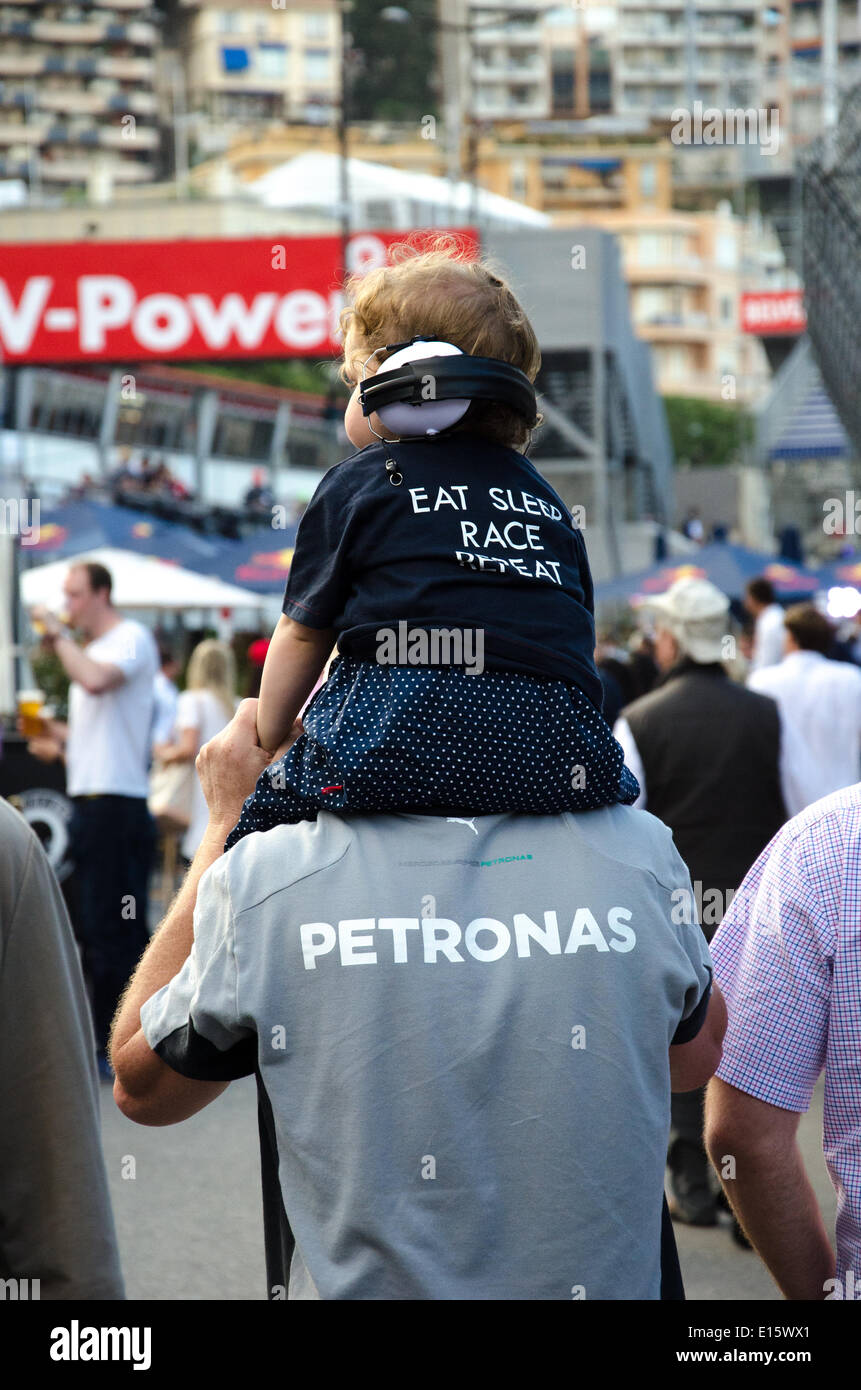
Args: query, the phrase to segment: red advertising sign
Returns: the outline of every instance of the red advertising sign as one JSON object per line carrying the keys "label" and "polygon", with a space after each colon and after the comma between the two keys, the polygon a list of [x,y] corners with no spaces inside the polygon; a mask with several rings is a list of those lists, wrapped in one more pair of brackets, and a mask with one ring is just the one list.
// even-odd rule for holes
{"label": "red advertising sign", "polygon": [[[91,362],[266,357],[337,356],[337,320],[343,301],[339,290],[341,250],[339,237],[271,237],[248,240],[0,245],[0,352],[5,363]],[[385,263],[388,247],[416,234],[365,232],[352,237],[348,250],[348,268],[361,272]],[[457,238],[468,254],[477,254],[479,240],[473,231],[458,231]]]}
{"label": "red advertising sign", "polygon": [[741,326],[743,332],[760,336],[771,335],[799,335],[806,330],[806,314],[804,308],[802,290],[792,290],[745,293],[741,295]]}

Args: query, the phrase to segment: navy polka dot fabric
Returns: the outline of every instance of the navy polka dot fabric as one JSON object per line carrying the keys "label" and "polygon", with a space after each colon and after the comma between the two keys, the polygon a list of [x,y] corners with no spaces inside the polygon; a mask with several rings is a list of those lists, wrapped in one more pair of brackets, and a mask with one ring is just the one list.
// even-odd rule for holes
{"label": "navy polka dot fabric", "polygon": [[305,732],[282,758],[264,771],[226,843],[227,850],[248,833],[315,818],[320,808],[344,814],[401,811],[469,815],[517,812],[544,814],[594,809],[615,803],[632,804],[640,792],[636,779],[624,765],[623,752],[602,715],[576,688],[560,681],[500,671],[469,675],[460,667],[394,667],[341,656],[331,666],[329,679],[307,707],[303,720]]}

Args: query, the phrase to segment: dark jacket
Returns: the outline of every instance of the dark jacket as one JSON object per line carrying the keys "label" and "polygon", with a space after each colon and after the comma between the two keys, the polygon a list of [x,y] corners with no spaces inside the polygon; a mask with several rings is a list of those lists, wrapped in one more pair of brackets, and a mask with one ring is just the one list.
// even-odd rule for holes
{"label": "dark jacket", "polygon": [[[737,889],[753,862],[787,818],[780,781],[780,719],[775,701],[732,682],[720,664],[703,665],[686,658],[665,675],[657,688],[624,710],[643,764],[646,788],[646,809],[668,824],[695,886],[700,881],[703,891]],[[702,922],[708,936],[720,918]]]}

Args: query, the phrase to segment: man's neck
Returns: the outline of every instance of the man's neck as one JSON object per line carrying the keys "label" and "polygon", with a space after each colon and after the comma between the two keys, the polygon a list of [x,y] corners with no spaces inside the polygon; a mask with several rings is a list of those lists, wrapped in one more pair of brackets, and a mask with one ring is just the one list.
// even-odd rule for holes
{"label": "man's neck", "polygon": [[88,642],[96,640],[119,624],[122,620],[121,615],[112,607],[108,607],[93,623],[87,634]]}

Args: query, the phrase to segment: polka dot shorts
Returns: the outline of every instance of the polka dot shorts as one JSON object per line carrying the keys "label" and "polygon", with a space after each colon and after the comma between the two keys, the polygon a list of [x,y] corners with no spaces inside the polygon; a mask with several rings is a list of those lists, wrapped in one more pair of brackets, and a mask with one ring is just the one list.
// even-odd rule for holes
{"label": "polka dot shorts", "polygon": [[460,667],[394,667],[342,656],[331,667],[329,679],[307,707],[303,720],[305,731],[283,758],[264,771],[226,843],[228,849],[246,834],[315,818],[320,808],[346,814],[400,811],[472,815],[514,812],[545,814],[593,809],[616,803],[631,804],[639,794],[639,784],[624,764],[623,750],[602,715],[578,689],[561,681],[496,670],[470,676]]}

